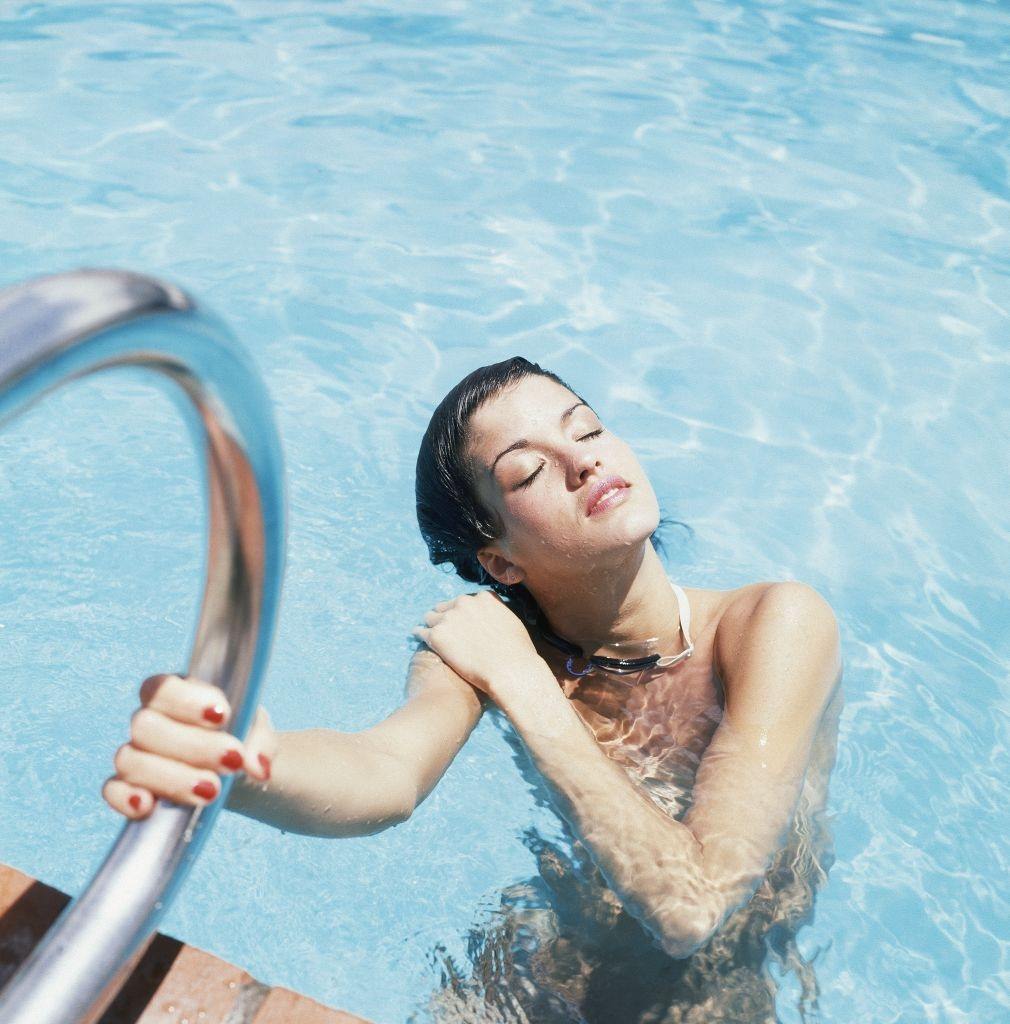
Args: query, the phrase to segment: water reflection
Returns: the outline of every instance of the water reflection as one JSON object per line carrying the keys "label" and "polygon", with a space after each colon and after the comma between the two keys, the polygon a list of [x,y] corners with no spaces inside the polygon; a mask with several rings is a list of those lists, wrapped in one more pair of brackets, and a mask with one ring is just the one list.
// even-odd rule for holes
{"label": "water reflection", "polygon": [[[791,976],[800,1018],[810,1024],[820,1021],[815,956],[803,957],[796,933],[813,918],[815,897],[833,863],[832,837],[824,812],[829,774],[833,765],[842,700],[840,687],[824,717],[789,834],[751,900],[726,921],[712,940],[692,956],[678,961],[664,953],[636,919],[624,910],[584,847],[559,816],[557,838],[547,838],[536,828],[527,829],[521,839],[537,860],[537,874],[504,888],[493,910],[468,931],[466,964],[460,964],[439,945],[428,954],[440,982],[424,1009],[410,1017],[409,1024],[681,1024],[729,1021],[739,1024],[772,1024],[777,1020],[778,977]],[[664,778],[653,761],[647,788],[651,797],[679,819],[686,810],[682,761]],[[550,794],[508,721],[494,716],[539,804],[550,807]]]}

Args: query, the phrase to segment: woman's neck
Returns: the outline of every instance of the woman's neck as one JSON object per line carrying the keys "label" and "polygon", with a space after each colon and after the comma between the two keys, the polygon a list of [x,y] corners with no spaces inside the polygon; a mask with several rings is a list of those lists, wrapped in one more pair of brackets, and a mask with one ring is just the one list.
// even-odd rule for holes
{"label": "woman's neck", "polygon": [[680,623],[679,605],[664,568],[651,543],[647,543],[628,561],[567,578],[553,576],[548,587],[529,588],[554,633],[578,645],[587,656],[618,643],[625,646],[627,658],[639,655],[633,643],[657,637],[656,648],[677,648]]}

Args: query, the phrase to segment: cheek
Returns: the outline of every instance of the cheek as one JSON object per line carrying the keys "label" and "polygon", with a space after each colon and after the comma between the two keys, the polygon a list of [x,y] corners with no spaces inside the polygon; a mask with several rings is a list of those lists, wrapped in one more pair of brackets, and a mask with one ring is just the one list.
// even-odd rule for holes
{"label": "cheek", "polygon": [[648,533],[654,530],[660,518],[660,511],[657,497],[649,479],[633,450],[623,442],[618,442],[618,450],[614,452],[616,464],[622,468],[626,474],[633,478],[633,482],[638,491],[636,502],[638,514],[635,518]]}
{"label": "cheek", "polygon": [[558,496],[553,494],[538,493],[518,492],[506,500],[503,520],[508,538],[514,549],[549,549],[564,546],[572,531],[571,508],[563,506]]}
{"label": "cheek", "polygon": [[558,510],[554,507],[550,496],[539,495],[533,492],[518,492],[506,502],[506,513],[508,528],[515,533],[540,533],[558,519]]}
{"label": "cheek", "polygon": [[655,495],[647,475],[634,452],[629,446],[621,442],[618,456],[619,460],[618,464],[629,474],[633,477],[634,482],[643,490],[647,490],[654,500]]}
{"label": "cheek", "polygon": [[635,475],[637,479],[643,479],[645,474],[633,449],[625,442],[619,438],[612,438],[613,442],[612,454],[617,466]]}

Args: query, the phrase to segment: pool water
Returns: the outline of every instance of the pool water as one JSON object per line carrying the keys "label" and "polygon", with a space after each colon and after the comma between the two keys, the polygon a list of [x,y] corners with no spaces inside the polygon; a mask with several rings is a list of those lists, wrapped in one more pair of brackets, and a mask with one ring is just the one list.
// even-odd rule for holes
{"label": "pool water", "polygon": [[[413,518],[413,464],[433,404],[470,368],[521,353],[566,377],[637,450],[666,512],[692,525],[694,539],[671,533],[670,572],[683,585],[726,589],[757,580],[803,579],[829,598],[843,630],[846,699],[829,807],[836,859],[798,946],[814,963],[823,1022],[1000,1022],[1010,1019],[1008,676],[1010,672],[1008,445],[1010,441],[1010,8],[991,2],[524,3],[403,2],[393,5],[237,0],[219,3],[7,4],[1,14],[0,285],[84,265],[141,269],[181,284],[222,315],[251,352],[273,395],[287,459],[291,538],[279,631],[263,699],[278,728],[364,729],[400,704],[410,629],[431,605],[463,587],[430,567]],[[145,377],[107,374],[55,395],[0,433],[0,858],[76,894],[121,828],[99,796],[146,674],[182,667],[193,631],[203,554],[203,501],[188,440],[171,404]],[[225,813],[162,929],[246,967],[253,975],[382,1022],[420,1021],[449,961],[467,973],[469,929],[485,929],[504,887],[537,873],[526,830],[554,836],[557,822],[520,777],[507,736],[486,717],[429,799],[406,824],[374,837],[333,842],[282,833]],[[782,1022],[803,1017],[797,976],[771,968]]]}

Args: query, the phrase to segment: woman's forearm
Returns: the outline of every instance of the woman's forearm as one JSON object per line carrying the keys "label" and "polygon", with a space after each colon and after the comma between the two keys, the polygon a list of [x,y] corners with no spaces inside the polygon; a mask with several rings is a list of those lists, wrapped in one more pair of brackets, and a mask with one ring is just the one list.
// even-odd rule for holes
{"label": "woman's forearm", "polygon": [[364,735],[319,728],[278,733],[279,747],[272,764],[271,779],[265,784],[241,774],[231,788],[226,808],[283,830],[318,837],[348,837],[374,834],[407,819],[411,815],[416,790],[402,763],[377,749]]}
{"label": "woman's forearm", "polygon": [[604,753],[545,667],[546,676],[534,669],[533,678],[517,679],[496,694],[496,699],[511,721],[554,794],[557,808],[584,842],[607,881],[629,913],[636,917],[672,956],[685,956],[703,942],[722,918],[725,909],[705,878],[699,846],[689,828],[667,815],[635,786],[624,770]]}

